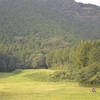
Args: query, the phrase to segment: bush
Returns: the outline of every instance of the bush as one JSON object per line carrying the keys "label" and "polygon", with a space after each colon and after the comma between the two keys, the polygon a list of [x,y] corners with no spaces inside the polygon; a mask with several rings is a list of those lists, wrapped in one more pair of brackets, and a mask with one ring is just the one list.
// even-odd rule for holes
{"label": "bush", "polygon": [[100,63],[94,62],[96,63],[91,64],[91,65],[84,68],[80,70],[78,76],[79,74],[78,80],[80,83],[85,84],[96,84],[100,83]]}
{"label": "bush", "polygon": [[49,79],[47,80],[56,82],[61,81],[69,81],[71,79],[70,74],[65,71],[57,71],[53,72],[53,73],[49,75]]}
{"label": "bush", "polygon": [[12,72],[14,74],[18,74],[22,72],[22,69],[18,69]]}

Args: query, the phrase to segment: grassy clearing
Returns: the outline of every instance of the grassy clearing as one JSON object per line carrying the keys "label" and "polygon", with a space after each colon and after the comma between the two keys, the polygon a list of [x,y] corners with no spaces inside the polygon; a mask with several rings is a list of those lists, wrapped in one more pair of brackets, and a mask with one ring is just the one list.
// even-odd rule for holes
{"label": "grassy clearing", "polygon": [[[0,100],[100,100],[100,88],[96,88],[97,92],[95,93],[90,92],[91,88],[89,87],[81,87],[77,84],[79,83],[71,82],[50,82],[42,81],[41,83],[41,80],[43,80],[43,78],[47,78],[45,77],[49,75],[54,71],[50,70],[26,70],[17,72],[9,73],[0,73]],[[39,81],[37,81],[38,79]]]}

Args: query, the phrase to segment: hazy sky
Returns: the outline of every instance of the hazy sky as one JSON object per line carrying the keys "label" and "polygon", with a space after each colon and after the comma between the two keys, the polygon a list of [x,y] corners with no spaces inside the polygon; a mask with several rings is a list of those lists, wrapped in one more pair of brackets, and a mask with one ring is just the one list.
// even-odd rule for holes
{"label": "hazy sky", "polygon": [[74,0],[78,2],[89,3],[94,4],[100,6],[100,0]]}

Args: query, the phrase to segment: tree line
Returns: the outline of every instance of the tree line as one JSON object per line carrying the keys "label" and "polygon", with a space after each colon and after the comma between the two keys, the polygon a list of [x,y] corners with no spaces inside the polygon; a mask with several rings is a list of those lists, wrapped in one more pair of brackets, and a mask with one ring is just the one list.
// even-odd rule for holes
{"label": "tree line", "polygon": [[47,68],[52,69],[65,70],[67,74],[68,72],[70,76],[70,79],[73,79],[80,82],[81,83],[85,84],[86,83],[90,84],[94,84],[98,83],[99,85],[100,79],[100,40],[96,40],[92,41],[86,40],[88,41],[81,41],[77,46],[73,46],[64,48],[59,48],[46,50],[45,52],[41,50],[39,51],[34,49],[30,49],[32,48],[31,46],[33,45],[28,45],[22,44],[18,45],[16,44],[8,45],[10,46],[0,44],[0,72],[9,72],[13,71],[17,69],[34,69]]}

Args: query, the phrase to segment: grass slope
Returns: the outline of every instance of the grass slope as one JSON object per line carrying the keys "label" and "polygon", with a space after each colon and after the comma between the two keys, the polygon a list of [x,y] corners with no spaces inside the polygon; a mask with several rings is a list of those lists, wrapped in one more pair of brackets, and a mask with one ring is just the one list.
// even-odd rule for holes
{"label": "grass slope", "polygon": [[[77,84],[79,83],[69,82],[50,82],[44,81],[46,82],[41,82],[42,79],[45,78],[53,72],[52,70],[26,70],[20,71],[22,70],[18,70],[12,73],[0,73],[0,100],[99,100],[100,98],[100,88],[96,88],[97,92],[95,93],[90,92],[91,88],[89,87],[81,87]],[[38,79],[40,81],[37,81]],[[35,76],[36,75],[38,76]],[[37,77],[37,80],[36,79]]]}

